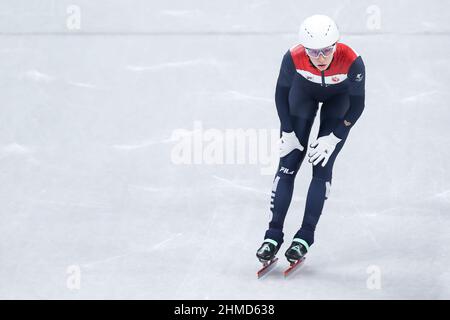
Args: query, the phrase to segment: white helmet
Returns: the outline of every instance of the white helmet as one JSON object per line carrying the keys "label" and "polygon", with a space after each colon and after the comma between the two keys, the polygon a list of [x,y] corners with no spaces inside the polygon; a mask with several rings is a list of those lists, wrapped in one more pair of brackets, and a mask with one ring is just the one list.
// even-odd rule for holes
{"label": "white helmet", "polygon": [[304,20],[300,27],[299,34],[300,42],[305,48],[314,49],[320,49],[332,45],[338,41],[340,36],[339,31],[336,24],[330,17],[323,15],[313,15]]}

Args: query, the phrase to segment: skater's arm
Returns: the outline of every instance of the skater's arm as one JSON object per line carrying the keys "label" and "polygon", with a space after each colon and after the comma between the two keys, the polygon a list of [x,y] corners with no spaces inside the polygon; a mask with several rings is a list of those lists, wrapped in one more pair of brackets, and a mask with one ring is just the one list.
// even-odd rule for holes
{"label": "skater's arm", "polygon": [[353,63],[350,68],[348,74],[349,86],[350,106],[348,110],[344,116],[344,120],[340,123],[338,125],[333,132],[338,138],[343,138],[349,133],[350,129],[354,125],[361,115],[364,109],[365,103],[365,68],[364,63],[360,55]]}
{"label": "skater's arm", "polygon": [[275,98],[276,105],[277,111],[281,124],[281,130],[285,132],[292,132],[293,129],[289,113],[289,100],[288,102],[289,93],[293,77],[295,73],[295,67],[289,50],[284,56],[282,62],[278,79],[276,87]]}

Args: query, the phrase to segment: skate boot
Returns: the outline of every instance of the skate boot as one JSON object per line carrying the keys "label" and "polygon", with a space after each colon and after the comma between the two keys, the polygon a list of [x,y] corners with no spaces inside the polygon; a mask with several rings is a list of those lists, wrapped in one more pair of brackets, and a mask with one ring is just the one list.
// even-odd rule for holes
{"label": "skate boot", "polygon": [[275,241],[271,239],[265,239],[263,243],[259,249],[257,251],[256,255],[260,262],[265,263],[266,263],[274,259],[276,254],[277,254],[279,247],[278,243]]}
{"label": "skate boot", "polygon": [[302,239],[296,238],[294,238],[292,243],[285,253],[285,255],[288,261],[292,264],[296,263],[297,262],[305,256],[309,249],[309,244],[308,246],[307,242]]}

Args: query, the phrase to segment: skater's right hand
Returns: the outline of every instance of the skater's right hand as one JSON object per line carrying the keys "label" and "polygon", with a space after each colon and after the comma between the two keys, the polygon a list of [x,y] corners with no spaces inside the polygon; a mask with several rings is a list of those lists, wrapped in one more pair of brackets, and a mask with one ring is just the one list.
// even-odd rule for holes
{"label": "skater's right hand", "polygon": [[296,136],[294,131],[288,133],[286,132],[282,132],[282,135],[279,141],[279,149],[280,157],[283,157],[287,155],[291,152],[296,149],[303,151],[304,147],[300,144],[299,140]]}

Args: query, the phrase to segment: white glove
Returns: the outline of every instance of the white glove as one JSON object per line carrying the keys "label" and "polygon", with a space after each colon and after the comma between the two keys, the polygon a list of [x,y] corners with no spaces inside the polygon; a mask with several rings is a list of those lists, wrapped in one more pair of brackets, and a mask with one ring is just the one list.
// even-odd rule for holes
{"label": "white glove", "polygon": [[323,160],[322,167],[324,167],[328,161],[337,144],[342,140],[337,137],[332,133],[326,136],[320,137],[313,143],[309,146],[314,149],[311,149],[308,155],[310,157],[309,162],[316,166],[319,162]]}
{"label": "white glove", "polygon": [[293,131],[289,133],[286,132],[282,132],[282,135],[280,140],[279,141],[279,149],[280,157],[283,157],[287,155],[291,152],[296,149],[298,149],[303,152],[304,148],[300,143],[294,131]]}

